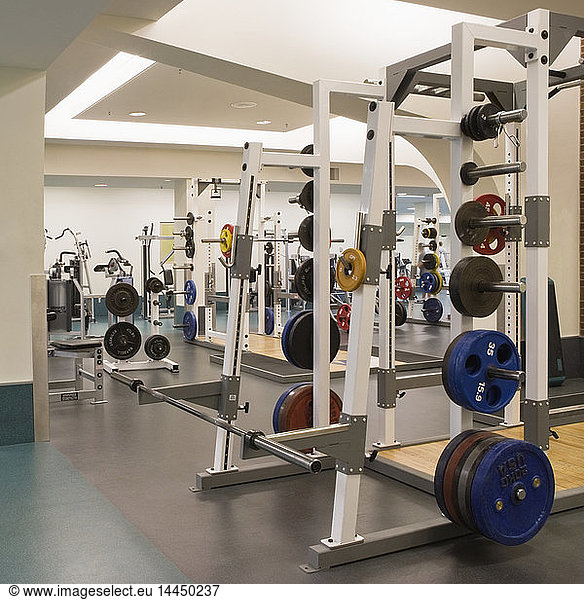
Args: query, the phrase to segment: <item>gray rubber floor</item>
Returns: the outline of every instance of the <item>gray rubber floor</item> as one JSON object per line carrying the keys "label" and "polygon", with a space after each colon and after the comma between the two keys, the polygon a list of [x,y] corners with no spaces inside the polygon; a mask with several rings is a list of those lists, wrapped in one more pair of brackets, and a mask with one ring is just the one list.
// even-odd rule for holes
{"label": "gray rubber floor", "polygon": [[[125,386],[108,378],[105,383],[109,404],[94,407],[88,403],[51,405],[52,443],[139,530],[188,577],[196,582],[247,583],[584,583],[584,567],[579,552],[584,536],[584,511],[577,510],[552,516],[541,533],[525,545],[513,548],[503,547],[474,535],[333,568],[309,576],[297,567],[307,559],[307,548],[329,534],[334,490],[334,472],[324,472],[316,476],[303,475],[197,493],[188,491],[196,473],[212,464],[214,428],[165,404],[138,406],[135,395]],[[433,497],[371,472],[362,479],[357,531],[364,533],[425,520],[439,515]],[[172,358],[181,364],[180,374],[158,371],[144,374],[144,379],[150,386],[218,378],[220,367],[209,362],[209,350],[182,342],[179,331],[163,331],[173,339]],[[398,428],[423,436],[447,426],[447,404],[439,388],[422,389],[398,410]],[[408,324],[398,331],[398,347],[419,352],[442,353],[448,342],[448,328]],[[249,376],[242,381],[242,389],[253,395],[251,414],[237,421],[242,427],[267,426],[277,393],[268,381]]]}

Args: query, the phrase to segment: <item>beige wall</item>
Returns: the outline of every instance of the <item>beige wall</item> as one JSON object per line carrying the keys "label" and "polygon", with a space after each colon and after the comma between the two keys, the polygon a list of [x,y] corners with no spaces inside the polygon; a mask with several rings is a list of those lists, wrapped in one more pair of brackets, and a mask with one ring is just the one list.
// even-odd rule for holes
{"label": "beige wall", "polygon": [[43,228],[43,124],[45,84],[45,74],[40,72],[20,69],[0,68],[0,180],[2,219],[2,234],[0,238],[0,279],[3,283],[0,298],[0,314],[4,315],[2,330],[4,343],[0,344],[0,383],[32,381],[30,301],[30,273],[42,273],[44,241]]}

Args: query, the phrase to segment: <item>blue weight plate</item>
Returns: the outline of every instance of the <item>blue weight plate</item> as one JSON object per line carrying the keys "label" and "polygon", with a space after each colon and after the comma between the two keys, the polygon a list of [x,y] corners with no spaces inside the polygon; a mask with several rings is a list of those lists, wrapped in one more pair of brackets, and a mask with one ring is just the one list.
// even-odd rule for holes
{"label": "blue weight plate", "polygon": [[274,311],[270,308],[265,308],[265,315],[264,328],[267,335],[273,334],[275,321],[274,320]]}
{"label": "blue weight plate", "polygon": [[280,433],[279,422],[279,417],[281,408],[284,402],[288,397],[290,393],[297,389],[298,387],[311,384],[307,382],[297,383],[293,385],[282,393],[278,399],[274,407],[272,417],[272,425],[274,433]]}
{"label": "blue weight plate", "polygon": [[422,308],[422,313],[424,317],[427,321],[431,323],[435,323],[439,321],[443,314],[443,306],[438,298],[430,298],[425,300]]}
{"label": "blue weight plate", "polygon": [[483,458],[474,475],[470,496],[472,513],[478,530],[482,535],[499,543],[510,546],[522,544],[534,537],[544,525],[551,511],[554,499],[555,481],[552,467],[545,453],[536,446],[522,440],[508,439],[491,448]]}
{"label": "blue weight plate", "polygon": [[438,288],[438,279],[435,273],[431,272],[426,272],[421,275],[420,280],[420,287],[424,292],[434,294]]}
{"label": "blue weight plate", "polygon": [[289,337],[291,328],[295,321],[296,320],[301,317],[301,315],[311,311],[302,311],[289,318],[284,327],[282,334],[281,341],[281,345],[283,353],[286,359],[293,364],[289,354],[288,345]]}
{"label": "blue weight plate", "polygon": [[455,403],[469,410],[491,414],[498,412],[510,402],[518,388],[518,381],[488,377],[487,370],[491,366],[515,370],[520,370],[520,360],[518,352],[512,340],[501,332],[489,330],[474,330],[462,335],[452,350],[448,362],[443,364],[443,369],[447,370],[446,378],[449,384],[447,392]]}
{"label": "blue weight plate", "polygon": [[197,293],[196,286],[193,280],[187,280],[184,287],[185,295],[185,302],[190,305],[194,305],[196,300]]}
{"label": "blue weight plate", "polygon": [[456,449],[461,442],[471,435],[480,431],[472,429],[470,430],[464,431],[456,436],[449,442],[440,455],[434,474],[434,495],[441,512],[452,521],[452,517],[448,512],[445,505],[443,490],[443,480],[445,471],[449,460]]}
{"label": "blue weight plate", "polygon": [[462,337],[466,334],[462,333],[455,338],[451,341],[443,358],[442,365],[442,382],[446,392],[449,397],[452,398],[452,389],[450,385],[449,377],[451,373],[445,366],[449,364],[451,354],[461,337]]}
{"label": "blue weight plate", "polygon": [[191,311],[185,311],[183,318],[183,334],[186,340],[194,340],[196,337],[198,328],[196,315]]}

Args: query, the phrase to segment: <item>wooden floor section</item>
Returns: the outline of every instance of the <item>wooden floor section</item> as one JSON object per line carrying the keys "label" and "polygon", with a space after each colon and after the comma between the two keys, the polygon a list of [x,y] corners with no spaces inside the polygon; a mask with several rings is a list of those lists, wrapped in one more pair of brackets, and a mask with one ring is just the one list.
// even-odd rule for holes
{"label": "wooden floor section", "polygon": [[[548,455],[553,467],[556,481],[556,491],[584,486],[584,422],[553,427],[558,434],[560,439],[550,438],[550,447]],[[449,441],[445,440],[400,448],[391,449],[380,453],[381,456],[394,462],[433,476],[437,462],[442,451]],[[523,426],[496,431],[503,436],[519,439],[523,439]]]}
{"label": "wooden floor section", "polygon": [[[255,353],[285,361],[286,359],[282,351],[280,338],[257,334],[250,334],[249,339],[250,351]],[[347,359],[347,352],[344,350],[339,350],[334,360],[332,361],[330,370],[334,372],[343,371],[346,369]],[[212,338],[212,342],[219,345],[225,345],[224,340],[217,338]],[[372,357],[371,362],[372,367],[378,366],[378,357]],[[405,363],[396,360],[396,364],[403,364]]]}

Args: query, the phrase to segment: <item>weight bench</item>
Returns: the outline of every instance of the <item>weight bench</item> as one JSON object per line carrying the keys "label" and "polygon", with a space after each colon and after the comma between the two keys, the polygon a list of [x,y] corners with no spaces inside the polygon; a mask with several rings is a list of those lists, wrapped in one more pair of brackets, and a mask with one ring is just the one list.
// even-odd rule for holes
{"label": "weight bench", "polygon": [[[91,404],[102,404],[108,401],[104,400],[103,383],[103,351],[101,339],[86,339],[55,340],[50,342],[48,350],[48,357],[71,358],[75,360],[75,377],[73,381],[75,385],[73,390],[59,391],[49,391],[49,401],[76,401],[91,398]],[[85,370],[83,363],[84,359],[90,359],[94,362],[92,372]],[[91,389],[84,389],[84,378],[94,383]],[[55,381],[49,382],[50,386],[62,385],[70,381]]]}

